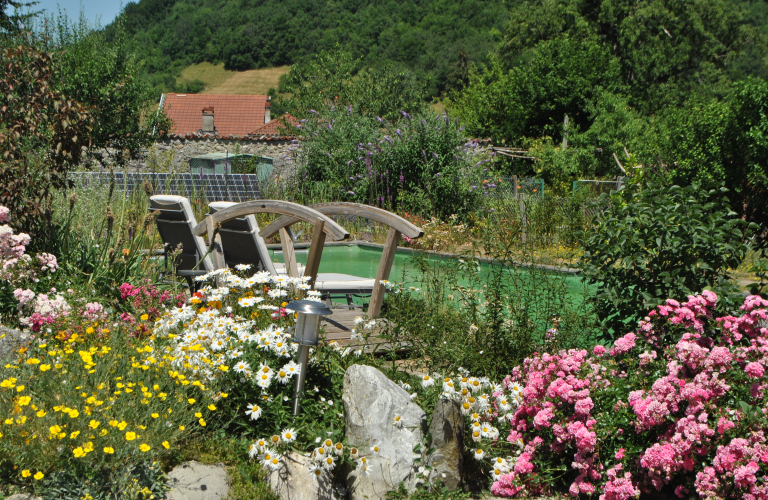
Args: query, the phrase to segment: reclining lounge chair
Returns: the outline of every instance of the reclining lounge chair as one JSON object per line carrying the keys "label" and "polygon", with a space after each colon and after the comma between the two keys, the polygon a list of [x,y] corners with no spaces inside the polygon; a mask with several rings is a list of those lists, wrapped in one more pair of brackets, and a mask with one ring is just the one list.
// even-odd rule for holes
{"label": "reclining lounge chair", "polygon": [[208,250],[204,240],[200,237],[193,235],[192,230],[197,224],[189,199],[181,196],[163,195],[150,196],[150,211],[158,213],[156,220],[157,229],[164,244],[164,252],[167,266],[168,254],[181,246],[181,252],[176,261],[176,274],[187,278],[191,291],[195,288],[194,277],[202,275],[214,269],[210,258],[207,254]]}

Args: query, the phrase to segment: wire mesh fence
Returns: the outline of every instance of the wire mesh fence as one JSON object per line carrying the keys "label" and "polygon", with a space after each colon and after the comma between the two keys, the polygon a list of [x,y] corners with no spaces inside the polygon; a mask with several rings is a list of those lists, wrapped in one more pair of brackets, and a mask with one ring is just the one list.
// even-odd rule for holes
{"label": "wire mesh fence", "polygon": [[[126,196],[130,196],[137,190],[142,191],[149,189],[154,194],[181,195],[189,198],[193,196],[204,197],[209,201],[225,201],[240,202],[262,198],[261,185],[258,174],[209,174],[187,173],[136,173],[114,172],[114,178],[115,188],[125,192]],[[70,178],[79,185],[87,186],[92,185],[103,186],[106,190],[112,181],[112,174],[104,172],[75,172],[69,174]]]}
{"label": "wire mesh fence", "polygon": [[486,177],[483,181],[483,191],[490,195],[499,198],[511,198],[516,199],[533,196],[543,198],[545,192],[545,188],[543,179],[512,176],[497,176],[493,177]]}

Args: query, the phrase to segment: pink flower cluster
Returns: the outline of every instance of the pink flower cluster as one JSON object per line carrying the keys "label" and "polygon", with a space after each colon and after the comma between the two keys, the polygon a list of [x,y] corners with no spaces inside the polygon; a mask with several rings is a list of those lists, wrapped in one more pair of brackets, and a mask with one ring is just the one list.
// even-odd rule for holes
{"label": "pink flower cluster", "polygon": [[[525,447],[510,473],[500,476],[491,489],[496,496],[513,496],[525,485],[542,485],[544,470],[564,465],[570,472],[565,486],[573,496],[598,494],[601,500],[624,500],[664,490],[673,492],[679,497],[768,499],[768,446],[765,435],[768,428],[767,407],[765,367],[768,362],[768,301],[756,296],[747,297],[738,316],[714,317],[717,295],[707,291],[682,303],[669,299],[640,322],[638,331],[619,338],[609,350],[597,345],[592,352],[574,350],[533,356],[504,380],[506,387],[522,386],[522,400],[510,420],[509,443]],[[550,463],[540,471],[538,463]]]}

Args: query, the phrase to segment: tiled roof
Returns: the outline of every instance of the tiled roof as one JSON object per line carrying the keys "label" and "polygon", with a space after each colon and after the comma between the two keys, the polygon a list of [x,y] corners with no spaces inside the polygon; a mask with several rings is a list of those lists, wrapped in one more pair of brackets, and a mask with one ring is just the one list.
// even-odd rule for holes
{"label": "tiled roof", "polygon": [[274,136],[279,135],[282,129],[284,129],[286,124],[288,125],[287,129],[291,130],[299,123],[296,118],[289,114],[286,114],[282,116],[258,127],[249,133],[249,135],[258,136]]}
{"label": "tiled roof", "polygon": [[180,94],[170,93],[165,95],[163,108],[173,123],[171,134],[178,136],[196,135],[202,127],[202,110],[210,108],[214,109],[214,126],[218,136],[244,136],[264,125],[265,108],[267,103],[267,95],[222,95],[200,94]]}

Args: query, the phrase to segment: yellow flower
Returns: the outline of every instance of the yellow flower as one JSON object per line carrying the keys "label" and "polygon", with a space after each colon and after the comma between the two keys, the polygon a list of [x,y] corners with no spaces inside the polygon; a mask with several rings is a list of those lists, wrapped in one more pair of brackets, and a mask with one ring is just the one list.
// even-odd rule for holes
{"label": "yellow flower", "polygon": [[114,448],[110,447],[104,447],[103,451],[107,454],[114,454]]}
{"label": "yellow flower", "polygon": [[151,448],[150,446],[144,443],[142,443],[139,447],[140,451],[145,452],[149,451]]}
{"label": "yellow flower", "polygon": [[140,319],[143,321],[145,321],[149,319],[149,316],[146,314],[144,314],[140,316]]}
{"label": "yellow flower", "polygon": [[225,371],[226,372],[229,368],[228,366],[224,365],[220,365],[219,368],[221,371]]}
{"label": "yellow flower", "polygon": [[120,422],[117,427],[119,428],[118,429],[122,431],[127,425],[128,424],[124,421]]}
{"label": "yellow flower", "polygon": [[204,419],[202,418],[200,418],[199,421],[200,425],[204,427],[205,426],[207,425]]}
{"label": "yellow flower", "polygon": [[41,363],[39,362],[41,361],[37,358],[31,358],[26,361],[26,364],[32,365]]}
{"label": "yellow flower", "polygon": [[78,447],[73,450],[73,453],[76,458],[79,458],[85,456],[86,454],[82,447]]}
{"label": "yellow flower", "polygon": [[38,471],[33,477],[34,477],[34,479],[39,481],[40,480],[44,477],[44,474],[42,472]]}
{"label": "yellow flower", "polygon": [[39,368],[39,370],[44,372],[50,370],[51,366],[50,364],[41,364]]}
{"label": "yellow flower", "polygon": [[197,401],[195,399],[191,398],[189,398],[188,401],[189,404],[193,404]]}
{"label": "yellow flower", "polygon": [[215,405],[214,404],[210,404],[208,407],[209,410],[211,411],[215,411],[217,409]]}
{"label": "yellow flower", "polygon": [[24,385],[20,385],[16,387],[17,392],[22,392],[24,390],[25,386]]}
{"label": "yellow flower", "polygon": [[180,424],[179,428],[182,432],[183,431],[185,430],[185,426],[181,425]]}
{"label": "yellow flower", "polygon": [[168,441],[164,441],[162,444],[163,447],[167,449],[171,448],[170,447],[170,445]]}
{"label": "yellow flower", "polygon": [[22,477],[25,478],[30,477],[32,475],[30,471],[28,470],[23,470],[22,473]]}
{"label": "yellow flower", "polygon": [[80,433],[80,431],[75,431],[70,434],[70,439],[75,439]]}
{"label": "yellow flower", "polygon": [[47,413],[44,410],[40,410],[35,414],[40,418],[44,417]]}
{"label": "yellow flower", "polygon": [[99,428],[100,422],[93,420],[91,420],[89,424],[89,427],[93,429]]}
{"label": "yellow flower", "polygon": [[94,333],[94,329],[91,327],[90,327],[86,329],[86,334],[92,334]]}
{"label": "yellow flower", "polygon": [[202,418],[202,413],[198,412],[196,414],[195,412],[195,417],[198,418]]}
{"label": "yellow flower", "polygon": [[25,406],[29,405],[30,401],[31,401],[31,397],[27,396],[23,396],[19,398],[18,403],[19,406]]}
{"label": "yellow flower", "polygon": [[71,418],[76,418],[80,415],[79,414],[78,410],[74,409],[69,412],[70,419]]}
{"label": "yellow flower", "polygon": [[137,437],[135,433],[131,431],[130,431],[126,433],[126,440],[131,441],[135,439]]}
{"label": "yellow flower", "polygon": [[116,420],[111,420],[110,422],[109,420],[109,425],[113,427],[117,427],[119,424],[120,423]]}
{"label": "yellow flower", "polygon": [[158,418],[159,416],[159,414],[157,413],[153,413],[151,414],[152,418]]}

